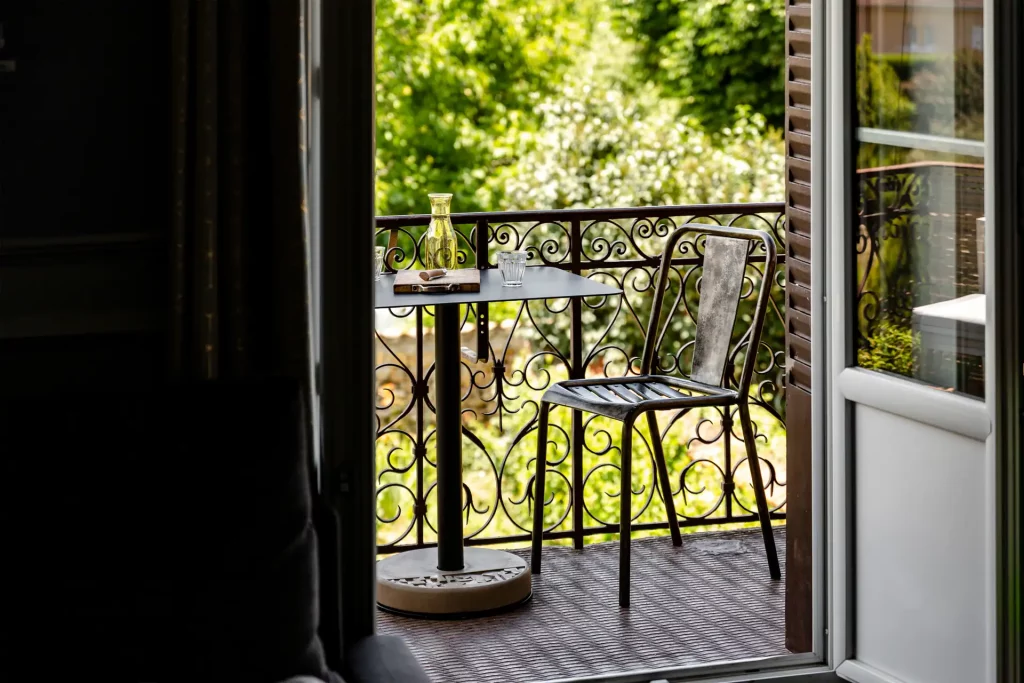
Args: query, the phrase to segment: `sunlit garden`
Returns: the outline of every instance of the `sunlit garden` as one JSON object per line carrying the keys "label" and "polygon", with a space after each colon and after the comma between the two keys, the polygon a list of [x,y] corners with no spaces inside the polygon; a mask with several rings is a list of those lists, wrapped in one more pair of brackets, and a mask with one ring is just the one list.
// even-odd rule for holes
{"label": "sunlit garden", "polygon": [[[425,214],[428,192],[452,192],[452,212],[779,202],[784,195],[783,117],[784,3],[779,0],[733,1],[582,0],[570,3],[456,0],[382,0],[377,6],[378,215]],[[466,537],[477,539],[525,539],[535,502],[530,489],[537,451],[535,423],[542,390],[569,375],[570,333],[568,301],[492,304],[488,312],[490,348],[482,362],[463,361],[463,451]],[[436,538],[431,367],[433,346],[431,314],[408,309],[378,312],[378,545],[430,543]],[[704,517],[746,516],[754,507],[738,422],[714,408],[660,417],[677,512],[687,525],[707,524]],[[589,301],[582,307],[584,376],[619,375],[636,370],[649,308],[651,267],[616,268],[612,261],[630,258],[644,228],[632,224],[585,228],[591,259],[610,259],[607,267],[582,274],[610,280],[626,292],[623,301]],[[544,521],[553,534],[573,528],[573,480],[582,483],[583,526],[598,527],[618,523],[619,424],[587,414],[574,473],[571,411],[559,408],[552,415],[548,496]],[[759,355],[753,413],[771,509],[785,512],[784,340],[783,277],[779,278]],[[637,523],[665,523],[666,511],[654,478],[647,425],[636,431],[632,484]],[[535,250],[531,263],[557,263],[567,257],[565,226],[515,225],[512,241]],[[395,269],[419,267],[416,229],[389,243],[388,233],[377,235]],[[694,337],[693,311],[684,311],[672,329],[677,354]],[[785,234],[778,210],[759,219],[744,218],[737,224],[772,230],[781,244]],[[462,343],[476,352],[474,311],[467,309]],[[472,226],[463,226],[464,268],[474,265]],[[696,306],[696,277],[680,266],[678,280],[689,278],[687,300]],[[686,358],[665,357],[669,373],[686,374]],[[497,250],[510,235],[495,224],[489,243]],[[657,254],[665,225],[653,231],[647,254]]]}

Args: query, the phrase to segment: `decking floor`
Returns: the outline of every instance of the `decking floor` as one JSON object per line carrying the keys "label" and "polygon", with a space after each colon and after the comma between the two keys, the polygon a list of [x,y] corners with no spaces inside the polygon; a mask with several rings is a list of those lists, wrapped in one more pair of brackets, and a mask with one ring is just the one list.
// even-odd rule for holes
{"label": "decking floor", "polygon": [[[783,568],[783,581],[770,580],[760,532],[756,529],[684,534],[682,547],[674,547],[667,536],[632,540],[632,605],[625,610],[617,604],[618,542],[592,544],[579,551],[564,547],[545,547],[543,573],[533,578],[533,600],[525,606],[508,613],[471,620],[451,621],[421,620],[379,612],[379,633],[402,635],[437,683],[507,683],[541,681],[691,665],[785,654],[785,527],[776,527],[775,538]],[[529,549],[514,551],[528,558]]]}

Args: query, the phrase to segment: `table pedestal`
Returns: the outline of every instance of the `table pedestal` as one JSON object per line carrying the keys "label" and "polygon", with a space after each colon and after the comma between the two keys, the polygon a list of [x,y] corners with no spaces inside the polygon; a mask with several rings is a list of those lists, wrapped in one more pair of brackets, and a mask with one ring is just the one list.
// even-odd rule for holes
{"label": "table pedestal", "polygon": [[526,561],[510,553],[496,550],[472,547],[464,549],[465,563],[463,568],[453,571],[437,570],[438,554],[436,547],[403,552],[379,561],[377,568],[377,597],[379,608],[412,616],[447,618],[481,616],[517,606],[529,600],[532,595],[531,571]]}
{"label": "table pedestal", "polygon": [[515,606],[528,600],[532,594],[530,570],[525,561],[510,553],[488,549],[463,547],[463,500],[461,436],[461,370],[460,313],[458,304],[446,304],[435,307],[435,389],[437,460],[437,547],[403,552],[380,561],[377,566],[377,598],[380,608],[418,616],[448,617],[480,615]]}

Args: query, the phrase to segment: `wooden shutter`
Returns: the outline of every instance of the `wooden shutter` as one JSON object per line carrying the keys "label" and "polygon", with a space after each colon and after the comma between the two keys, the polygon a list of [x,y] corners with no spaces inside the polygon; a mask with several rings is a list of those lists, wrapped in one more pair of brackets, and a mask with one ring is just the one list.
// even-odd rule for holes
{"label": "wooden shutter", "polygon": [[786,389],[787,473],[786,647],[793,652],[809,652],[812,646],[811,463],[812,423],[811,418],[811,116],[811,0],[786,0],[786,114],[785,118],[787,267],[786,301],[787,357]]}

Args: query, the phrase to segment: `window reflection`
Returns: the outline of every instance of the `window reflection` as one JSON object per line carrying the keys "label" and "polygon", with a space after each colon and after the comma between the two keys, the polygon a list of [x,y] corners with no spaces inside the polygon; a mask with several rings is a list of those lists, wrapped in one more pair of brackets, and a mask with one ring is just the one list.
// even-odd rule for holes
{"label": "window reflection", "polygon": [[866,368],[911,377],[945,389],[982,397],[985,323],[984,268],[984,121],[982,0],[859,0],[855,58],[857,228],[855,232],[858,365]]}

